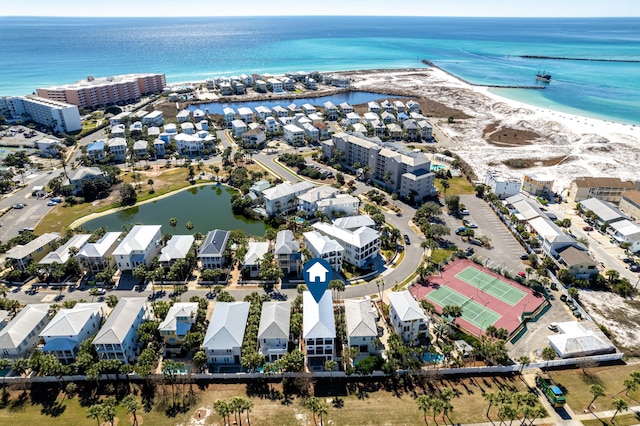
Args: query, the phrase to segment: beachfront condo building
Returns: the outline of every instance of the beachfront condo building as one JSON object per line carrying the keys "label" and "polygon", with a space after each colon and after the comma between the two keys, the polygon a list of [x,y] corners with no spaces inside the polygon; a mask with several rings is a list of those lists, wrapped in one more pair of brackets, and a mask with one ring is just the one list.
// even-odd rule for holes
{"label": "beachfront condo building", "polygon": [[321,141],[323,154],[327,159],[355,173],[363,180],[371,180],[380,185],[390,192],[395,193],[404,198],[412,199],[417,203],[438,193],[434,185],[435,174],[429,171],[431,163],[425,154],[405,150],[390,144],[384,143],[375,138],[367,138],[342,132],[333,135],[331,140]]}
{"label": "beachfront condo building", "polygon": [[47,99],[43,97],[33,96],[25,97],[0,97],[0,114],[4,115],[9,122],[20,120],[27,122],[31,121],[48,127],[56,132],[63,133],[76,131],[82,128],[81,120],[78,107],[62,101]]}
{"label": "beachfront condo building", "polygon": [[162,91],[166,84],[165,74],[129,74],[124,75],[96,78],[91,77],[72,84],[42,88],[36,90],[38,96],[43,98],[66,103],[89,109],[137,100],[142,96]]}

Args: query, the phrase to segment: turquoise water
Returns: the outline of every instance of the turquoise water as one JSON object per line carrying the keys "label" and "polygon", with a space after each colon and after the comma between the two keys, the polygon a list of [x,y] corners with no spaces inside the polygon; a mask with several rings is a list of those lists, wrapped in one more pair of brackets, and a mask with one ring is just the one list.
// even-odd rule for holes
{"label": "turquoise water", "polygon": [[520,55],[540,55],[640,61],[640,18],[555,18],[336,17],[71,18],[0,17],[0,53],[4,61],[0,71],[0,95],[21,95],[31,93],[38,87],[75,82],[91,75],[95,77],[138,72],[166,73],[168,82],[202,81],[209,77],[245,73],[280,73],[299,70],[314,71],[424,67],[419,59],[429,59],[439,66],[473,83],[487,84],[533,85],[537,71],[546,70],[554,77],[546,90],[500,93],[528,103],[546,104],[560,110],[590,114],[618,121],[640,123],[640,62],[559,61],[546,59],[523,59]]}
{"label": "turquoise water", "polygon": [[423,358],[425,362],[429,363],[434,362],[440,362],[442,361],[444,357],[442,354],[436,353],[426,353]]}
{"label": "turquoise water", "polygon": [[[214,185],[205,185],[187,189],[170,196],[94,219],[85,223],[82,227],[91,231],[104,226],[110,231],[120,231],[124,225],[138,224],[151,225],[162,225],[162,233],[179,234],[191,234],[197,232],[204,234],[216,228],[228,230],[240,229],[251,235],[263,236],[266,228],[264,223],[260,221],[252,221],[232,213],[230,201],[233,193],[231,189]],[[174,228],[168,224],[171,217],[177,217],[178,225]],[[195,227],[191,230],[186,229],[185,224],[190,221]]]}

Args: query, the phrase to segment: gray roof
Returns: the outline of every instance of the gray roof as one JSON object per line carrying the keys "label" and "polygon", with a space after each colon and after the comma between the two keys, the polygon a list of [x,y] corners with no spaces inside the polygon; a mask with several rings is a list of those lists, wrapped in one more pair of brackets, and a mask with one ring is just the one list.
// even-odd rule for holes
{"label": "gray roof", "polygon": [[86,178],[91,178],[99,176],[104,176],[103,172],[99,168],[95,167],[80,167],[79,169],[71,170],[68,174],[68,181],[72,182],[85,179]]}
{"label": "gray roof", "polygon": [[164,321],[159,324],[158,329],[162,331],[177,331],[177,317],[186,317],[192,319],[188,322],[194,323],[199,305],[197,302],[183,302],[181,303],[176,303],[171,306]]}
{"label": "gray roof", "polygon": [[375,227],[375,222],[367,215],[357,215],[355,216],[350,216],[334,219],[333,223],[336,227],[344,229],[357,229],[361,227]]}
{"label": "gray roof", "polygon": [[228,240],[230,232],[224,230],[216,229],[208,232],[203,243],[200,248],[198,257],[209,256],[223,256]]}
{"label": "gray roof", "polygon": [[621,212],[616,206],[611,203],[595,198],[589,198],[591,199],[584,200],[579,203],[584,210],[590,210],[594,212],[598,217],[598,218],[604,222],[612,222],[617,220],[628,219],[628,216]]}
{"label": "gray roof", "polygon": [[250,306],[250,302],[217,302],[206,333],[203,342],[203,347],[210,350],[225,349],[229,349],[242,346]]}
{"label": "gray roof", "polygon": [[48,311],[51,305],[49,304],[32,304],[25,306],[0,332],[0,349],[16,349],[27,337],[42,320],[48,318]]}
{"label": "gray roof", "polygon": [[96,335],[93,341],[93,345],[102,344],[121,344],[134,324],[138,315],[141,310],[146,310],[146,298],[142,297],[133,297],[131,298],[122,298],[113,310],[105,323]]}
{"label": "gray roof", "polygon": [[330,290],[326,290],[319,302],[317,303],[309,291],[303,291],[303,339],[318,338],[336,338],[336,332],[332,298]]}
{"label": "gray roof", "polygon": [[18,245],[7,251],[6,258],[15,259],[22,259],[28,255],[34,252],[38,249],[52,242],[60,239],[60,233],[46,233],[28,243],[24,245]]}
{"label": "gray roof", "polygon": [[153,239],[160,230],[162,225],[135,225],[128,234],[116,248],[113,253],[113,255],[128,255],[133,251],[140,251],[145,250],[153,243]]}
{"label": "gray roof", "polygon": [[358,300],[348,299],[344,301],[345,303],[345,314],[347,333],[348,337],[377,337],[378,334],[374,316],[376,311],[370,300]]}
{"label": "gray roof", "polygon": [[282,302],[267,302],[263,303],[258,333],[258,339],[288,339],[290,327],[290,316],[291,302],[287,301]]}
{"label": "gray roof", "polygon": [[418,304],[409,291],[404,291],[400,292],[390,292],[388,295],[391,306],[394,308],[401,321],[425,320],[426,316]]}
{"label": "gray roof", "polygon": [[275,254],[290,254],[297,253],[300,249],[300,242],[295,241],[293,232],[289,230],[282,230],[277,233],[275,245]]}
{"label": "gray roof", "polygon": [[63,264],[69,259],[70,255],[69,251],[73,247],[78,248],[78,249],[82,248],[89,239],[91,235],[89,234],[76,234],[71,237],[66,243],[54,251],[47,254],[38,264],[52,264],[54,263]]}
{"label": "gray roof", "polygon": [[102,307],[102,303],[78,303],[71,309],[60,309],[55,316],[43,330],[39,336],[55,336],[60,337],[77,336],[93,315],[101,313]]}
{"label": "gray roof", "polygon": [[121,232],[107,232],[104,236],[100,238],[97,242],[85,244],[83,248],[79,251],[78,255],[79,257],[94,258],[101,258],[107,254],[109,250],[117,240],[121,234]]}
{"label": "gray roof", "polygon": [[166,262],[177,259],[184,259],[193,245],[195,239],[193,235],[173,235],[165,247],[161,249],[161,253],[159,257],[159,261]]}
{"label": "gray roof", "polygon": [[249,242],[247,251],[243,261],[243,266],[254,265],[258,265],[269,251],[269,242]]}

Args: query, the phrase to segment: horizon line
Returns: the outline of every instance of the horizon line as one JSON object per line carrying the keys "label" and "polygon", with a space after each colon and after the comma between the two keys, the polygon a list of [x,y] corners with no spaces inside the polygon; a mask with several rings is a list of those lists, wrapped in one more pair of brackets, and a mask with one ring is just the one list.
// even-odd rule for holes
{"label": "horizon line", "polygon": [[98,19],[121,18],[145,19],[162,18],[261,18],[296,17],[330,17],[334,18],[347,17],[368,17],[391,18],[449,18],[492,19],[612,19],[635,19],[640,18],[640,15],[633,16],[623,15],[591,16],[522,16],[492,16],[484,15],[480,16],[458,15],[385,15],[381,14],[363,15],[352,14],[336,15],[315,15],[301,14],[279,15],[179,15],[181,16],[171,15],[137,16],[117,15],[107,16],[103,15],[99,16],[91,15],[0,15],[0,18],[89,18]]}

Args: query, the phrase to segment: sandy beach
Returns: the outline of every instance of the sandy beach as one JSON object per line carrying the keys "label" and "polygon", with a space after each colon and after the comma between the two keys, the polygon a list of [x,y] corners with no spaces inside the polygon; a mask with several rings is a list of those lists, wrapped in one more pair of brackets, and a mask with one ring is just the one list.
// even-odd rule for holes
{"label": "sandy beach", "polygon": [[[412,96],[419,96],[436,101],[461,111],[471,117],[450,123],[445,119],[436,119],[433,123],[451,138],[454,146],[450,147],[471,165],[481,179],[489,168],[516,177],[520,177],[524,172],[549,174],[557,178],[554,188],[558,193],[566,190],[572,179],[577,176],[609,176],[629,180],[638,179],[637,166],[640,162],[640,130],[633,125],[611,122],[532,106],[497,95],[485,87],[470,85],[436,68],[423,69],[347,72],[339,74],[350,75],[353,80],[352,87],[361,90],[404,92]],[[510,147],[498,146],[487,141],[483,134],[485,127],[493,125],[499,129],[514,129],[534,132],[539,136],[535,140]],[[532,167],[515,169],[507,167],[503,162],[512,159],[529,159]]]}

